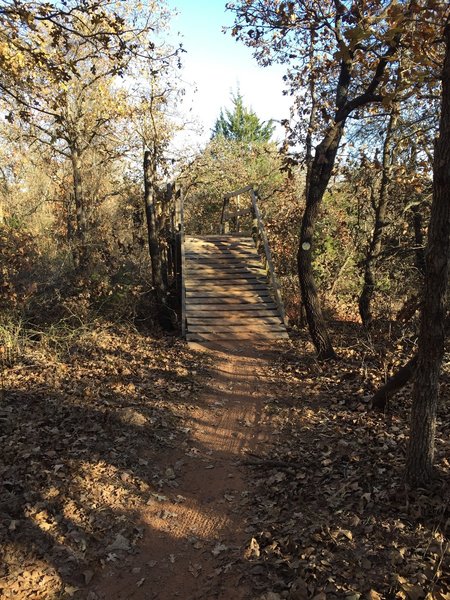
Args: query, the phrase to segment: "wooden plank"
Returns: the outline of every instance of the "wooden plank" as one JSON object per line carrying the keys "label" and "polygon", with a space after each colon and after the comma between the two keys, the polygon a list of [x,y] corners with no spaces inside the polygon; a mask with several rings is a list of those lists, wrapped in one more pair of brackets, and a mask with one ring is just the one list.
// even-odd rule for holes
{"label": "wooden plank", "polygon": [[208,258],[217,257],[221,259],[241,258],[243,260],[250,258],[259,259],[259,254],[253,249],[244,249],[240,248],[232,249],[209,248],[209,249],[202,248],[197,250],[188,250],[187,256],[189,260],[193,259],[196,257],[201,257]]}
{"label": "wooden plank", "polygon": [[256,251],[257,249],[256,245],[252,242],[225,241],[209,242],[192,242],[192,241],[187,244],[187,249],[190,251],[200,251],[204,250],[208,251],[211,250],[222,251],[231,249],[233,250],[237,250],[241,249],[245,251]]}
{"label": "wooden plank", "polygon": [[265,273],[260,261],[256,261],[248,262],[235,260],[193,261],[192,260],[187,263],[187,271],[202,269],[225,269],[234,270],[238,269],[260,270]]}
{"label": "wooden plank", "polygon": [[207,275],[219,276],[222,274],[230,277],[234,277],[239,278],[239,277],[248,275],[254,277],[267,277],[266,273],[261,270],[257,269],[253,270],[247,269],[243,267],[231,269],[226,269],[223,267],[217,267],[213,269],[208,268],[196,269],[188,269],[187,272],[188,276],[197,277]]}
{"label": "wooden plank", "polygon": [[231,273],[238,271],[249,271],[252,273],[266,273],[260,263],[243,263],[240,261],[221,261],[217,262],[211,263],[190,262],[187,266],[187,272],[206,271],[214,271],[217,269],[222,269]]}
{"label": "wooden plank", "polygon": [[270,297],[273,301],[273,299],[267,286],[259,284],[231,285],[225,286],[215,285],[210,285],[206,286],[197,284],[191,284],[188,281],[186,285],[187,298],[204,297],[214,297],[218,298],[237,297],[241,297],[243,294],[254,297],[261,296]]}
{"label": "wooden plank", "polygon": [[186,336],[187,341],[194,342],[192,341],[201,342],[210,342],[232,340],[230,341],[239,340],[251,340],[252,343],[264,341],[282,340],[289,339],[289,336],[285,330],[284,332],[268,332],[264,334],[254,334],[245,332],[240,334],[238,333],[188,333]]}
{"label": "wooden plank", "polygon": [[241,297],[245,292],[247,296],[252,296],[254,297],[260,295],[271,297],[270,293],[266,286],[257,284],[253,285],[229,286],[200,286],[202,287],[186,285],[186,294],[187,298],[200,297],[214,297],[218,298],[237,297]]}
{"label": "wooden plank", "polygon": [[[236,286],[240,287],[244,286],[257,287],[257,289],[268,288],[269,287],[267,283],[264,279],[261,280],[256,277],[254,278],[245,276],[240,278],[234,277],[230,278],[226,278],[216,284],[214,279],[205,280],[200,283],[196,282],[196,278],[186,278],[186,284],[187,286],[192,282],[196,284],[196,287],[201,287],[205,288],[212,287],[224,287],[224,288]],[[220,279],[219,274],[216,279],[218,280]]]}
{"label": "wooden plank", "polygon": [[210,268],[216,266],[220,267],[241,268],[252,268],[256,267],[261,269],[265,269],[262,263],[259,259],[243,260],[236,258],[228,258],[221,257],[217,258],[206,258],[188,259],[187,264],[188,268],[206,267]]}
{"label": "wooden plank", "polygon": [[250,291],[244,290],[239,293],[218,294],[217,292],[205,291],[190,292],[187,295],[190,303],[203,300],[207,303],[210,301],[215,304],[226,303],[259,303],[263,301],[267,301],[273,303],[273,297],[267,292]]}
{"label": "wooden plank", "polygon": [[[255,328],[274,325],[284,327],[280,317],[256,317],[251,319],[246,316],[244,318],[235,316],[233,317],[230,316],[214,318],[200,317],[193,317],[187,316],[188,330],[192,330],[192,326],[203,326],[208,327],[212,330],[217,330],[217,327],[228,326],[237,326],[244,330],[249,328],[253,330]],[[236,315],[240,315],[242,313],[233,313]]]}
{"label": "wooden plank", "polygon": [[209,264],[213,262],[217,262],[219,264],[223,264],[224,262],[232,264],[237,263],[245,264],[250,263],[255,263],[259,265],[259,266],[263,266],[259,255],[255,254],[254,256],[248,257],[248,256],[240,258],[240,257],[233,255],[225,255],[224,253],[220,253],[215,255],[210,254],[208,255],[202,255],[198,253],[194,253],[194,254],[186,259],[189,264],[196,264],[200,263],[205,262],[205,264]]}
{"label": "wooden plank", "polygon": [[239,233],[225,234],[212,235],[196,236],[187,236],[187,241],[192,244],[211,243],[249,243],[253,242],[253,238],[248,232],[240,234]]}
{"label": "wooden plank", "polygon": [[241,234],[235,232],[231,234],[209,234],[194,236],[195,235],[186,236],[186,239],[190,241],[193,240],[226,240],[224,241],[233,240],[252,240],[251,236],[245,233]]}
{"label": "wooden plank", "polygon": [[236,196],[243,194],[250,191],[251,190],[253,190],[253,185],[248,185],[238,190],[228,193],[223,197],[228,200],[233,197]]}
{"label": "wooden plank", "polygon": [[249,260],[260,261],[259,255],[255,252],[245,252],[240,250],[234,252],[230,251],[216,252],[211,251],[209,252],[196,252],[186,251],[186,258],[188,261],[195,260],[211,260],[213,259],[221,261],[224,260],[231,260],[231,259],[243,261]]}
{"label": "wooden plank", "polygon": [[264,282],[261,282],[243,279],[241,280],[234,279],[228,280],[223,280],[222,282],[215,284],[213,280],[206,282],[201,282],[201,283],[189,280],[186,281],[186,289],[190,291],[196,290],[215,291],[223,290],[228,292],[234,288],[238,291],[243,289],[256,290],[265,290],[269,291],[268,285]]}
{"label": "wooden plank", "polygon": [[218,272],[214,274],[198,274],[194,275],[188,274],[186,277],[186,281],[192,283],[198,283],[198,285],[209,285],[212,281],[219,285],[224,284],[228,285],[233,282],[240,283],[245,281],[252,283],[259,283],[267,285],[267,281],[265,277],[260,275],[247,273],[233,274],[229,274]]}
{"label": "wooden plank", "polygon": [[258,310],[250,311],[244,311],[234,310],[228,311],[224,310],[220,311],[189,311],[186,318],[191,321],[197,319],[205,319],[211,322],[211,320],[222,319],[230,319],[234,321],[236,318],[240,323],[244,320],[255,321],[253,320],[276,319],[277,321],[281,318],[276,310],[267,310],[262,309]]}
{"label": "wooden plank", "polygon": [[197,325],[188,325],[188,333],[222,333],[226,332],[228,333],[232,332],[241,333],[247,332],[252,333],[264,333],[269,331],[273,332],[286,331],[285,325],[270,325],[250,325],[246,327],[241,324],[233,325],[232,324],[211,326],[209,325]]}
{"label": "wooden plank", "polygon": [[245,216],[249,215],[253,212],[251,208],[247,208],[249,209],[241,209],[233,211],[226,212],[224,215],[224,220],[230,220],[237,217]]}
{"label": "wooden plank", "polygon": [[261,269],[251,269],[240,267],[231,268],[224,266],[213,269],[205,267],[193,269],[189,268],[187,271],[187,277],[196,277],[215,276],[222,275],[233,276],[238,277],[242,275],[252,275],[260,277],[266,277],[266,273]]}
{"label": "wooden plank", "polygon": [[228,237],[221,239],[208,240],[206,239],[198,240],[191,240],[188,242],[188,246],[194,249],[203,248],[224,248],[235,247],[250,248],[254,250],[256,247],[253,238],[248,238],[234,239]]}
{"label": "wooden plank", "polygon": [[247,312],[264,311],[272,312],[278,315],[276,304],[271,301],[259,301],[252,303],[245,303],[242,301],[230,302],[229,300],[226,302],[218,304],[214,299],[206,298],[198,299],[200,303],[195,303],[193,298],[188,309],[188,314],[195,314],[197,311],[202,312],[208,312],[214,314],[221,311],[230,312],[228,311],[247,313]]}
{"label": "wooden plank", "polygon": [[188,319],[204,318],[206,319],[210,318],[212,319],[224,317],[225,318],[230,318],[245,319],[257,317],[272,317],[279,318],[280,316],[277,311],[258,307],[254,310],[234,310],[236,309],[228,310],[204,310],[193,307],[188,310],[187,315]]}
{"label": "wooden plank", "polygon": [[267,283],[265,275],[258,275],[258,273],[250,273],[247,271],[243,271],[239,273],[227,273],[218,270],[213,273],[186,273],[186,281],[214,281],[227,283],[231,281],[241,282],[242,281],[257,281],[261,283]]}
{"label": "wooden plank", "polygon": [[196,243],[198,244],[191,243],[187,244],[187,248],[186,248],[188,252],[200,252],[204,251],[206,252],[213,251],[218,252],[235,251],[252,252],[256,252],[257,250],[256,246],[252,243],[236,243],[224,242],[210,243],[204,242],[206,243]]}

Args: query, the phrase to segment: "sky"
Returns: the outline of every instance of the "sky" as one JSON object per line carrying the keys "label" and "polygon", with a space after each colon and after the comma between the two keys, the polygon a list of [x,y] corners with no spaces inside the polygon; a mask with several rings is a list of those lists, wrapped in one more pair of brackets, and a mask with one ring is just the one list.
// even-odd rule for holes
{"label": "sky", "polygon": [[[205,143],[210,137],[212,128],[222,108],[231,108],[231,93],[239,88],[247,107],[251,107],[263,122],[272,118],[275,122],[289,117],[290,100],[282,94],[284,87],[282,77],[285,69],[281,66],[260,67],[252,56],[251,50],[242,43],[235,40],[230,33],[224,34],[222,28],[233,24],[233,13],[225,10],[225,0],[168,0],[168,5],[179,13],[173,18],[171,29],[174,34],[180,33],[179,39],[186,51],[183,55],[183,80],[189,83],[184,104],[186,110],[192,107],[191,115],[196,117],[203,127],[203,134],[197,137],[198,144]],[[274,136],[281,141],[284,130],[278,126]]]}

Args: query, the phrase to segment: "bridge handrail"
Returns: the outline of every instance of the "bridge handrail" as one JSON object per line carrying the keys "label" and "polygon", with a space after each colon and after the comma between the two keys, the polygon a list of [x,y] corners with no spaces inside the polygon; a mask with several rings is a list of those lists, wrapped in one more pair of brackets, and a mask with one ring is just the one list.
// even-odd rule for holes
{"label": "bridge handrail", "polygon": [[228,211],[229,203],[231,198],[249,193],[251,200],[251,210],[253,217],[252,237],[258,250],[260,250],[258,240],[261,242],[267,275],[274,293],[275,299],[279,313],[286,327],[288,322],[281,294],[280,286],[275,272],[272,255],[270,248],[264,223],[258,204],[258,196],[253,185],[249,185],[240,189],[224,195],[221,218],[221,234],[229,233],[229,222],[232,218],[236,218],[247,211],[238,210],[231,213]]}

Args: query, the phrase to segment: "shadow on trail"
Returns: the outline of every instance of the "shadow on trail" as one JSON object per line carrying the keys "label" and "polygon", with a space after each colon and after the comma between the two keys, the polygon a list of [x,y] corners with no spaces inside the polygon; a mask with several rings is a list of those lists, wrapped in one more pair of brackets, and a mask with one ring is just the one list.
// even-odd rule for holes
{"label": "shadow on trail", "polygon": [[[146,504],[154,503],[163,488],[176,492],[176,484],[165,472],[165,455],[177,447],[189,447],[189,434],[183,427],[188,404],[195,406],[198,388],[193,374],[184,374],[182,357],[175,366],[173,355],[162,356],[160,361],[150,365],[147,353],[92,344],[87,348],[72,346],[70,356],[56,364],[39,359],[27,360],[7,372],[0,399],[0,598],[21,598],[33,593],[40,593],[47,599],[58,596],[68,586],[70,592],[88,583],[99,566],[120,561],[123,556],[135,551],[135,545],[143,534],[139,513]],[[185,354],[185,365],[196,373],[199,368],[194,355]]]}
{"label": "shadow on trail", "polygon": [[[39,592],[48,600],[64,595],[87,598],[99,575],[110,568],[124,576],[132,571],[128,559],[134,560],[139,548],[147,557],[158,548],[165,552],[166,576],[172,567],[168,558],[181,539],[187,545],[192,537],[202,539],[209,556],[221,531],[232,538],[252,497],[234,489],[235,482],[228,478],[228,465],[239,461],[249,436],[235,436],[227,408],[250,400],[255,407],[262,399],[256,386],[244,398],[239,390],[247,377],[216,368],[215,359],[207,350],[190,351],[176,343],[171,354],[153,361],[151,348],[144,351],[130,343],[110,344],[101,339],[88,344],[73,344],[66,358],[52,364],[39,357],[25,359],[8,373],[0,401],[0,535],[1,549],[0,598],[19,598]],[[199,405],[197,377],[208,369],[209,374],[202,391],[201,403],[214,411],[213,420],[204,419]],[[259,407],[244,426],[257,428],[262,414]],[[230,516],[229,497],[234,495],[241,508]],[[145,507],[160,515],[150,523],[144,519]],[[202,438],[194,441],[187,424],[202,431]],[[142,598],[154,597],[147,584],[141,588]],[[203,493],[207,481],[214,491],[209,496]],[[221,570],[220,556],[209,562]],[[171,517],[175,505],[179,514],[179,523]],[[120,599],[121,593],[118,588],[108,598]],[[192,585],[201,585],[188,572]],[[239,560],[240,546],[234,560]],[[189,461],[194,468],[185,468]]]}

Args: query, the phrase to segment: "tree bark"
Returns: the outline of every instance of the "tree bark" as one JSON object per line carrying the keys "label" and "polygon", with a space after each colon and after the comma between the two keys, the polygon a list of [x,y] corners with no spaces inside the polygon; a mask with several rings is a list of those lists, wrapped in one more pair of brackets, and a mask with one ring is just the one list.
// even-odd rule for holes
{"label": "tree bark", "polygon": [[364,327],[370,328],[373,323],[373,317],[371,307],[373,297],[376,285],[374,271],[375,264],[382,248],[382,241],[388,203],[391,165],[392,165],[392,140],[398,118],[398,114],[395,107],[391,112],[388,122],[386,133],[383,146],[382,159],[382,175],[379,193],[378,202],[375,207],[375,222],[371,241],[369,245],[364,263],[364,282],[359,301],[359,311]]}
{"label": "tree bark", "polygon": [[300,242],[297,256],[299,277],[303,303],[306,313],[310,334],[318,354],[318,358],[322,360],[337,358],[331,342],[321,308],[314,276],[312,260],[313,250],[313,238],[322,199],[330,179],[340,141],[344,130],[345,120],[333,124],[329,129],[323,141],[317,146],[315,155],[311,165],[306,201],[306,205],[301,225]]}
{"label": "tree bark", "polygon": [[372,398],[372,406],[377,409],[384,410],[390,397],[406,385],[410,381],[414,374],[417,361],[417,355],[415,355],[391,377],[386,382],[382,387],[378,389]]}
{"label": "tree bark", "polygon": [[336,357],[322,312],[314,276],[312,263],[313,237],[321,203],[330,179],[347,118],[354,111],[370,103],[382,101],[382,97],[375,93],[383,79],[386,68],[399,45],[401,34],[397,33],[386,51],[379,59],[371,79],[364,92],[350,100],[349,91],[351,86],[354,51],[349,48],[341,29],[342,21],[342,4],[336,0],[335,34],[343,57],[340,64],[340,70],[336,90],[334,121],[329,127],[321,143],[317,146],[311,169],[306,199],[306,206],[301,225],[299,249],[297,254],[298,270],[303,303],[305,307],[310,334],[317,351],[319,359],[331,359]]}
{"label": "tree bark", "polygon": [[156,296],[160,321],[163,327],[167,327],[171,321],[167,298],[167,288],[164,281],[161,251],[159,242],[157,216],[155,208],[156,172],[156,166],[155,161],[150,150],[144,151],[144,197],[148,236],[149,253],[151,262],[152,274],[152,280]]}
{"label": "tree bark", "polygon": [[450,24],[447,20],[444,34],[446,46],[443,71],[443,81],[439,137],[436,143],[433,170],[433,198],[428,235],[424,291],[418,347],[418,357],[411,415],[409,442],[406,465],[406,478],[409,484],[415,486],[424,486],[432,479],[435,448],[436,414],[438,399],[440,370],[444,351],[445,333],[445,308],[448,274],[448,264],[450,225]]}
{"label": "tree bark", "polygon": [[[311,174],[313,162],[313,133],[318,113],[318,105],[316,93],[316,83],[314,73],[314,33],[311,28],[310,35],[309,67],[311,74],[309,85],[309,92],[311,100],[311,109],[308,122],[308,127],[305,139],[305,165],[306,169],[305,186],[305,201],[307,201],[311,180]],[[299,312],[300,310],[300,325],[303,329],[308,322],[303,292],[301,294]],[[300,265],[299,268],[299,274],[300,272]]]}
{"label": "tree bark", "polygon": [[[417,363],[418,355],[416,354],[384,383],[375,393],[372,398],[372,406],[377,409],[384,410],[389,399],[407,384],[413,378]],[[450,314],[448,314],[445,320],[444,329],[446,339],[450,330]]]}

